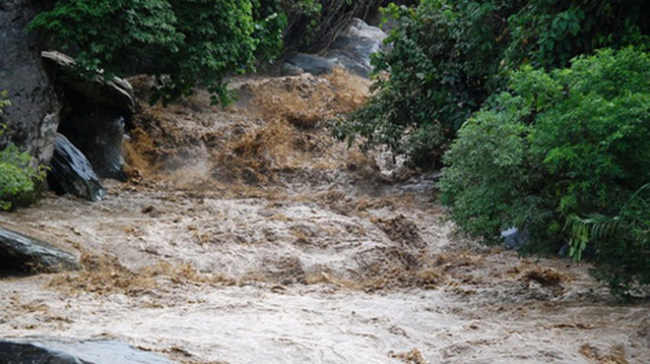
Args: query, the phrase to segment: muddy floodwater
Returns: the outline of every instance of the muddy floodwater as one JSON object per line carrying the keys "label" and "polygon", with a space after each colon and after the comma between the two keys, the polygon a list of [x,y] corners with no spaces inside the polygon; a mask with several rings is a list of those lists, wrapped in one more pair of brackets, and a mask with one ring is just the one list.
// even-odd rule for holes
{"label": "muddy floodwater", "polygon": [[338,72],[331,76],[241,80],[233,83],[241,101],[225,111],[209,105],[205,94],[166,109],[141,103],[127,147],[130,166],[128,183],[105,180],[108,193],[103,201],[95,203],[49,193],[35,206],[0,215],[0,225],[51,242],[78,255],[84,268],[80,271],[30,276],[9,275],[0,277],[0,337],[19,340],[94,341],[123,343],[180,363],[650,363],[650,308],[648,303],[622,304],[610,296],[606,288],[588,275],[588,264],[577,265],[566,259],[523,257],[499,247],[486,247],[459,235],[437,200],[436,174],[418,174],[403,167],[399,160],[379,151],[366,155],[332,139],[325,122],[359,106],[368,94],[366,82]]}

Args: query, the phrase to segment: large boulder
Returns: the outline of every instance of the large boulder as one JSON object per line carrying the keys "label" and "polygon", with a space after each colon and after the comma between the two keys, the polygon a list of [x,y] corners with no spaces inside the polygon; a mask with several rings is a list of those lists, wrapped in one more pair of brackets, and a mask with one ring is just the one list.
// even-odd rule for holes
{"label": "large boulder", "polygon": [[42,164],[47,163],[52,155],[54,138],[59,122],[59,101],[41,61],[38,37],[26,31],[25,27],[41,9],[43,2],[28,0],[0,0],[0,91],[6,90],[12,105],[6,109],[1,121],[9,123],[9,128],[0,139],[0,149],[11,141],[24,148]]}
{"label": "large boulder", "polygon": [[49,340],[29,342],[9,341],[0,339],[0,363],[7,364],[132,364],[174,364],[172,362],[155,353],[140,350],[118,341],[85,341],[73,342]]}
{"label": "large boulder", "polygon": [[60,98],[66,103],[65,114],[61,115],[61,124],[58,131],[66,136],[88,159],[99,176],[105,178],[112,178],[125,181],[123,150],[125,122],[130,119],[135,110],[135,103],[133,90],[130,84],[125,80],[115,77],[107,79],[100,75],[89,78],[79,76],[77,65],[73,59],[59,52],[42,52],[43,60],[56,76],[54,80]]}
{"label": "large boulder", "polygon": [[22,343],[0,340],[0,362],[7,364],[22,364],[26,363],[33,364],[88,364],[88,362],[82,361],[79,359],[61,352],[48,350],[46,348],[27,343]]}
{"label": "large boulder", "polygon": [[325,57],[341,65],[349,71],[360,76],[368,78],[372,71],[371,58],[371,54],[383,51],[383,42],[387,35],[380,28],[368,25],[360,19],[353,19],[352,23],[342,34],[338,36],[328,52],[326,52]]}
{"label": "large boulder", "polygon": [[11,269],[25,271],[50,272],[58,272],[63,270],[78,269],[79,265],[75,256],[56,247],[46,242],[0,227],[0,267],[7,269]]}
{"label": "large boulder", "polygon": [[381,29],[367,24],[360,19],[355,18],[347,29],[339,35],[323,56],[299,53],[285,60],[282,69],[282,74],[286,76],[296,75],[302,73],[310,73],[314,75],[319,75],[329,73],[337,66],[345,69],[351,73],[368,78],[372,72],[371,55],[384,49],[383,42],[387,36]]}
{"label": "large boulder", "polygon": [[69,141],[64,135],[56,133],[54,153],[50,163],[49,181],[52,188],[61,192],[70,193],[90,201],[98,201],[102,199],[106,192],[101,182],[84,154]]}
{"label": "large boulder", "polygon": [[135,110],[134,88],[125,80],[117,77],[104,78],[100,73],[90,79],[79,75],[78,67],[74,59],[58,51],[42,51],[41,55],[47,67],[52,68],[52,73],[56,75],[53,80],[56,86],[62,90],[67,102],[71,107],[84,106],[89,103],[117,116],[130,116]]}

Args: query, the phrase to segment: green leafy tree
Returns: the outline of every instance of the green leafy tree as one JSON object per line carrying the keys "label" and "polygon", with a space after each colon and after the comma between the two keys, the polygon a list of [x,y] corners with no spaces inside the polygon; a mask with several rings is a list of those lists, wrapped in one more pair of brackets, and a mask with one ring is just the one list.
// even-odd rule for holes
{"label": "green leafy tree", "polygon": [[[221,0],[58,0],[51,11],[41,13],[30,23],[30,28],[40,30],[52,45],[76,56],[81,69],[93,71],[102,70],[107,75],[122,75],[145,71],[158,76],[160,95],[166,101],[190,94],[197,84],[208,88],[214,96],[214,101],[229,102],[229,95],[223,82],[224,77],[233,72],[242,72],[253,67],[256,47],[260,42],[252,37],[256,30],[251,0],[225,1]],[[258,35],[271,38],[278,36],[264,31],[264,22],[258,24]]]}

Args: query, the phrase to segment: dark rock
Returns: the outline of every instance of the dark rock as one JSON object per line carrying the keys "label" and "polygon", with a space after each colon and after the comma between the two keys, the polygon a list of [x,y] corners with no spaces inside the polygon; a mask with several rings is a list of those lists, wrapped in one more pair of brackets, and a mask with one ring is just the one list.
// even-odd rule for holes
{"label": "dark rock", "polygon": [[[335,65],[333,61],[316,55],[300,53],[289,58],[284,62],[289,64],[288,68],[299,68],[304,72],[309,73],[315,75],[320,75],[327,74],[332,72]],[[286,69],[284,66],[282,70]]]}
{"label": "dark rock", "polygon": [[48,350],[48,349],[31,344],[25,343],[18,343],[2,340],[0,340],[0,362],[7,364],[87,364],[89,363],[63,353]]}
{"label": "dark rock", "polygon": [[106,114],[92,115],[85,114],[73,114],[60,125],[59,132],[67,137],[86,157],[92,166],[97,175],[103,178],[110,178],[122,181],[126,181],[127,177],[124,168],[125,163],[123,155],[124,145],[125,121],[122,116],[111,119]]}
{"label": "dark rock", "polygon": [[64,135],[56,133],[54,153],[50,163],[50,169],[49,173],[53,178],[63,191],[91,201],[98,201],[102,199],[106,192],[104,188],[84,154],[71,143]]}
{"label": "dark rock", "polygon": [[[79,265],[75,256],[56,247],[46,242],[0,227],[0,264],[4,268],[26,271],[53,272],[58,272],[63,270],[78,269]],[[1,359],[0,362],[4,363]]]}
{"label": "dark rock", "polygon": [[52,69],[52,73],[57,75],[54,81],[59,92],[59,97],[66,102],[66,114],[62,116],[61,124],[58,131],[63,134],[77,147],[84,153],[99,176],[105,178],[112,178],[124,181],[126,177],[124,170],[123,147],[125,122],[130,119],[135,110],[135,104],[133,90],[130,84],[125,80],[114,77],[108,80],[100,75],[90,78],[80,77],[77,72],[77,67],[73,59],[59,52],[43,52],[42,56],[47,65]]}
{"label": "dark rock", "polygon": [[9,123],[9,129],[0,140],[0,149],[10,141],[24,148],[42,164],[47,163],[52,155],[54,138],[59,122],[59,101],[41,61],[38,37],[26,31],[25,27],[42,8],[44,2],[28,0],[0,0],[0,91],[6,90],[12,105],[6,109],[0,121]]}
{"label": "dark rock", "polygon": [[372,70],[371,59],[372,54],[383,50],[383,41],[387,35],[380,29],[369,25],[359,19],[354,19],[352,23],[334,42],[325,56],[329,59],[342,66],[352,73],[364,77],[369,77]]}
{"label": "dark rock", "polygon": [[113,341],[86,341],[76,342],[50,341],[27,343],[13,342],[0,339],[0,363],[7,364],[115,364],[172,364],[172,362],[156,354],[139,350],[121,342]]}
{"label": "dark rock", "polygon": [[517,227],[512,227],[505,230],[501,231],[501,236],[504,240],[503,244],[506,249],[511,250],[519,250],[530,242],[530,234],[526,230],[520,231]]}
{"label": "dark rock", "polygon": [[95,106],[112,110],[115,114],[125,116],[130,116],[135,110],[134,92],[132,86],[126,81],[117,77],[113,77],[107,80],[99,74],[91,79],[86,78],[78,75],[78,68],[74,59],[62,53],[54,51],[43,51],[41,55],[45,63],[52,71],[55,76],[52,81],[66,93],[66,97],[70,96],[74,96],[74,100],[69,100],[72,104],[86,102],[90,102]]}
{"label": "dark rock", "polygon": [[351,25],[340,35],[337,38],[323,57],[307,54],[298,54],[285,61],[282,68],[282,74],[286,76],[291,76],[306,72],[315,75],[330,73],[334,67],[341,67],[347,70],[351,73],[368,78],[372,72],[371,55],[384,49],[383,42],[387,35],[380,29],[369,25],[359,19],[353,19]]}
{"label": "dark rock", "polygon": [[291,63],[285,62],[283,62],[281,71],[281,75],[284,76],[298,76],[304,73],[305,71],[301,68]]}
{"label": "dark rock", "polygon": [[363,64],[352,58],[344,52],[339,50],[329,50],[326,55],[334,62],[339,66],[351,73],[368,79],[373,69],[372,66]]}

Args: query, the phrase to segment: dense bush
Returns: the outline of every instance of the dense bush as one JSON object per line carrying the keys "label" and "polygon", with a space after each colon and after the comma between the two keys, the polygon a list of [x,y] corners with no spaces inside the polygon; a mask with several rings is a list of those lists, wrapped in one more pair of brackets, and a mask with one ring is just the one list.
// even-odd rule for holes
{"label": "dense bush", "polygon": [[392,51],[376,56],[376,70],[380,75],[385,70],[389,74],[379,77],[375,86],[378,91],[365,108],[353,115],[349,121],[340,125],[336,132],[342,138],[363,135],[367,141],[366,146],[386,145],[395,152],[410,155],[418,165],[431,166],[437,164],[459,128],[474,111],[478,110],[489,96],[500,91],[507,81],[507,74],[523,65],[549,69],[565,65],[568,60],[580,54],[589,53],[600,47],[618,48],[632,44],[649,44],[650,22],[650,3],[641,0],[618,2],[583,0],[573,2],[544,0],[526,1],[484,0],[467,1],[423,0],[417,8],[390,6],[387,13],[398,22],[387,41],[393,44]]}
{"label": "dense bush", "polygon": [[[621,51],[603,50],[591,57],[579,57],[573,60],[570,68],[548,72],[527,66],[513,74],[508,91],[495,96],[460,129],[458,137],[444,158],[449,167],[444,169],[441,184],[443,202],[451,206],[452,217],[461,228],[474,235],[496,238],[500,229],[513,225],[529,231],[533,239],[555,249],[565,241],[571,241],[573,255],[579,257],[589,239],[583,237],[579,246],[575,236],[578,230],[563,228],[579,222],[589,225],[588,216],[624,216],[638,225],[650,222],[650,208],[643,203],[629,203],[630,198],[650,180],[650,144],[647,140],[650,130],[650,54],[629,48]],[[628,232],[626,240],[620,235],[594,242],[601,267],[617,267],[608,271],[615,285],[627,284],[641,266],[650,266],[650,259],[645,232],[639,229]]]}
{"label": "dense bush", "polygon": [[[35,181],[44,179],[44,171],[40,168],[32,166],[31,161],[31,157],[26,153],[19,150],[15,145],[10,144],[0,151],[0,210],[7,210],[17,206],[26,205],[35,201]],[[11,104],[5,98],[7,92],[0,92],[0,137],[2,134],[6,125],[2,119],[3,109]]]}
{"label": "dense bush", "polygon": [[[265,31],[264,25],[270,26],[267,17],[256,23],[253,18],[253,8],[250,0],[71,0],[58,0],[51,11],[41,13],[31,22],[30,27],[41,31],[48,39],[51,46],[64,50],[76,57],[81,67],[90,70],[103,70],[106,75],[123,75],[142,70],[143,64],[146,71],[159,76],[160,95],[168,99],[189,94],[197,83],[208,88],[218,101],[227,102],[229,97],[222,79],[230,72],[239,72],[251,67],[254,62],[254,54],[259,41],[252,37],[258,24],[257,34],[269,38],[278,36]],[[275,43],[266,41],[265,47],[273,47]],[[266,49],[264,54],[273,54],[272,50]]]}

